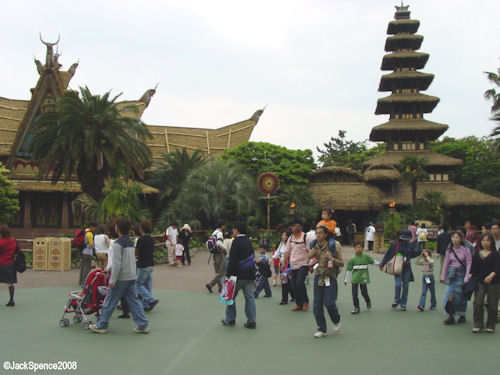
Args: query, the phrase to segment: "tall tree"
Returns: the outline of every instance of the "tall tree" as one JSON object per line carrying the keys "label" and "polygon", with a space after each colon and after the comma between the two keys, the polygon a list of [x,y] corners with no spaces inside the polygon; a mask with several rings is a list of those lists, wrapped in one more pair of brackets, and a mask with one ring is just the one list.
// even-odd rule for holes
{"label": "tall tree", "polygon": [[158,224],[163,227],[173,220],[180,220],[196,227],[212,228],[217,220],[222,218],[231,221],[240,220],[256,214],[258,204],[256,181],[245,172],[244,168],[230,161],[217,158],[208,161],[192,171],[185,181],[181,191],[169,208],[162,216]]}
{"label": "tall tree", "polygon": [[33,129],[35,136],[29,144],[35,159],[40,165],[41,174],[46,177],[50,177],[55,184],[63,175],[65,181],[70,180],[75,174],[82,187],[82,191],[97,201],[101,199],[105,179],[116,175],[120,171],[126,178],[143,179],[145,170],[151,164],[151,152],[145,142],[152,137],[147,128],[140,120],[129,116],[138,110],[133,106],[118,106],[117,99],[121,94],[110,99],[110,92],[101,95],[93,95],[87,87],[80,87],[80,96],[75,93],[68,93],[50,107],[44,108],[44,112],[35,123]]}
{"label": "tall tree", "polygon": [[409,182],[411,186],[412,196],[412,203],[415,208],[417,201],[417,182],[425,180],[428,178],[428,174],[423,167],[427,162],[425,158],[421,158],[413,155],[409,155],[402,159],[399,164],[400,166],[401,180]]}
{"label": "tall tree", "polygon": [[311,150],[293,150],[280,146],[264,142],[245,142],[236,147],[226,151],[222,157],[227,160],[233,160],[242,166],[245,172],[256,179],[262,172],[273,172],[280,178],[281,186],[284,187],[289,185],[300,184],[304,185],[308,183],[310,175],[316,167]]}
{"label": "tall tree", "polygon": [[[495,88],[491,88],[484,93],[484,98],[493,102],[491,109],[492,116],[491,120],[495,121],[500,124],[500,91],[497,92]],[[500,87],[500,68],[498,68],[497,73],[489,72],[485,72],[489,81],[497,87]],[[491,135],[492,137],[496,137],[500,135],[500,125],[496,125]]]}
{"label": "tall tree", "polygon": [[7,177],[9,173],[8,169],[0,162],[0,223],[6,223],[10,222],[20,209],[18,198],[17,200],[18,191],[12,187],[12,182]]}
{"label": "tall tree", "polygon": [[321,154],[318,159],[322,167],[335,166],[339,166],[352,168],[356,170],[361,170],[365,161],[372,158],[385,150],[385,144],[381,143],[374,147],[368,148],[366,141],[355,141],[347,139],[347,131],[339,129],[337,137],[331,137],[329,142],[324,143],[324,149],[317,147],[317,151]]}
{"label": "tall tree", "polygon": [[154,218],[165,209],[168,203],[173,201],[179,193],[186,178],[191,171],[201,165],[205,159],[202,150],[196,150],[191,154],[184,148],[181,150],[176,150],[167,154],[163,152],[161,162],[155,163],[154,170],[146,175],[146,182],[160,191],[156,198],[153,209]]}

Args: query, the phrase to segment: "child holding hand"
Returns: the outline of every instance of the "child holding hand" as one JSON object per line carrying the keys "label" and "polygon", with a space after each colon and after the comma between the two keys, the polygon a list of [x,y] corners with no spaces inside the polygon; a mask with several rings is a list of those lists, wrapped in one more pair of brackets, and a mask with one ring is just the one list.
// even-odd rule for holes
{"label": "child holding hand", "polygon": [[433,272],[433,267],[434,261],[432,258],[430,250],[424,249],[421,255],[417,257],[416,264],[424,266],[423,267],[422,288],[422,292],[419,304],[417,307],[419,311],[423,312],[425,307],[425,302],[426,298],[427,290],[430,290],[431,296],[431,305],[430,310],[436,310],[435,282]]}

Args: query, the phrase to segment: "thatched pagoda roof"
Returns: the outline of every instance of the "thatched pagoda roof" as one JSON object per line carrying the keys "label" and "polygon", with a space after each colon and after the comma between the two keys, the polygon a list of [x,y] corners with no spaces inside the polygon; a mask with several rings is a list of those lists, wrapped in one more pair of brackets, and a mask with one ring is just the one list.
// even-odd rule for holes
{"label": "thatched pagoda roof", "polygon": [[402,159],[410,155],[419,157],[427,160],[426,166],[433,167],[450,167],[459,166],[463,164],[462,160],[453,158],[442,154],[426,150],[422,151],[413,150],[411,151],[387,151],[374,157],[364,163],[364,167],[369,168],[369,167],[390,166],[396,167]]}
{"label": "thatched pagoda roof", "polygon": [[416,69],[420,69],[424,68],[427,61],[429,57],[429,53],[425,53],[410,51],[397,51],[392,53],[384,55],[382,63],[381,70],[394,70],[400,67],[408,66],[410,61],[412,66]]}
{"label": "thatched pagoda roof", "polygon": [[398,49],[406,49],[417,50],[420,48],[424,38],[422,35],[410,34],[399,34],[386,38],[385,51],[387,52],[394,51]]}
{"label": "thatched pagoda roof", "polygon": [[354,169],[340,166],[327,166],[329,167],[325,167],[317,169],[313,172],[311,178],[313,182],[315,178],[315,177],[327,174],[327,175],[338,174],[342,173],[345,174],[350,175],[356,178],[360,181],[362,180],[362,174]]}
{"label": "thatched pagoda roof", "polygon": [[398,180],[400,176],[400,172],[394,167],[370,167],[363,173],[363,177],[364,181],[368,182],[383,181],[393,181]]}
{"label": "thatched pagoda roof", "polygon": [[393,91],[393,85],[396,84],[403,87],[412,88],[416,88],[421,91],[425,90],[429,87],[432,82],[434,78],[433,74],[424,73],[415,71],[396,71],[382,76],[380,82],[378,91]]}
{"label": "thatched pagoda roof", "polygon": [[413,34],[417,32],[419,27],[419,20],[411,19],[396,19],[398,20],[391,21],[388,25],[387,34],[394,35],[394,34],[405,33]]}
{"label": "thatched pagoda roof", "polygon": [[0,97],[0,156],[8,156],[10,153],[11,146],[14,141],[21,121],[27,109],[30,102],[23,100],[17,100]]}
{"label": "thatched pagoda roof", "polygon": [[426,140],[432,140],[436,139],[444,133],[448,129],[448,125],[429,121],[424,119],[410,119],[406,120],[396,119],[391,119],[390,121],[376,126],[372,128],[369,139],[372,141],[393,141],[417,139]]}
{"label": "thatched pagoda roof", "polygon": [[331,207],[336,210],[357,211],[364,211],[379,210],[383,208],[382,203],[383,193],[377,187],[364,184],[365,183],[309,183],[308,188],[312,193],[317,204],[321,207]]}
{"label": "thatched pagoda roof", "polygon": [[[467,206],[500,206],[500,198],[495,197],[451,182],[417,182],[417,198],[424,198],[427,192],[438,192],[443,194],[445,202],[449,205],[454,207]],[[385,197],[383,200],[383,204],[387,204],[394,200],[397,205],[407,206],[412,205],[412,198],[411,187],[409,183],[399,182],[397,186],[397,193],[394,195]]]}
{"label": "thatched pagoda roof", "polygon": [[389,114],[393,113],[394,106],[410,106],[409,111],[402,111],[405,113],[411,113],[413,108],[411,108],[412,104],[417,104],[421,106],[422,113],[431,113],[438,103],[440,99],[437,97],[419,93],[402,93],[400,94],[392,94],[386,97],[378,99],[375,114]]}

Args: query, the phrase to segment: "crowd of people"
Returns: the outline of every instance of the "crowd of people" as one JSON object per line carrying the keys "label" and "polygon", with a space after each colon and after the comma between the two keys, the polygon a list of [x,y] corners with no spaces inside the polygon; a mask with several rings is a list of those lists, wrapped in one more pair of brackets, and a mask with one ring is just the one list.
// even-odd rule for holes
{"label": "crowd of people", "polygon": [[[314,272],[313,285],[313,313],[318,327],[313,337],[320,338],[326,336],[327,325],[324,313],[325,307],[332,321],[334,333],[343,327],[336,302],[338,293],[338,277],[344,272],[344,284],[352,283],[353,314],[359,314],[361,310],[358,294],[359,288],[368,310],[373,307],[368,291],[370,282],[369,265],[378,265],[379,269],[394,275],[394,297],[391,308],[405,311],[408,307],[409,283],[415,279],[411,260],[416,258],[416,264],[422,266],[422,290],[417,306],[418,311],[425,311],[427,292],[430,292],[430,311],[438,308],[436,297],[436,279],[445,285],[442,307],[446,315],[445,324],[465,323],[468,300],[474,295],[473,308],[473,332],[494,332],[497,320],[500,291],[500,223],[482,225],[481,234],[469,222],[451,233],[447,224],[442,225],[438,233],[435,253],[427,248],[428,230],[423,222],[419,227],[413,222],[392,242],[380,262],[369,255],[373,250],[373,236],[376,232],[374,223],[370,221],[365,232],[365,244],[353,241],[354,255],[345,262],[343,258],[339,231],[331,209],[322,210],[322,220],[306,233],[300,220],[293,220],[288,229],[281,231],[280,242],[272,248],[266,237],[259,242],[257,260],[244,222],[235,222],[231,233],[227,231],[224,221],[219,221],[207,243],[214,241],[210,249],[215,275],[205,286],[211,294],[216,285],[220,293],[225,278],[236,277],[234,304],[227,304],[223,326],[234,326],[236,322],[236,297],[241,290],[245,299],[246,328],[256,329],[256,299],[264,290],[264,297],[272,297],[272,289],[268,281],[274,268],[273,286],[281,284],[281,306],[294,301],[293,312],[309,311],[310,301],[306,285],[309,273]],[[152,294],[152,285],[154,262],[154,241],[151,235],[151,224],[147,221],[140,222],[134,230],[137,237],[134,244],[130,238],[132,227],[129,219],[123,218],[107,226],[91,222],[85,233],[85,238],[81,253],[80,285],[84,285],[86,276],[92,267],[92,256],[96,255],[96,266],[109,272],[109,287],[99,319],[95,325],[90,325],[89,329],[97,333],[106,333],[111,315],[120,301],[123,312],[118,318],[133,318],[137,326],[135,332],[148,333],[150,329],[144,312],[153,310],[160,300]],[[14,285],[17,281],[14,252],[20,247],[11,235],[8,226],[0,226],[0,282],[8,284],[10,297],[7,306],[14,306]],[[169,263],[174,266],[191,265],[189,247],[192,236],[191,228],[186,224],[178,231],[175,222],[165,232]],[[272,256],[267,255],[271,247],[274,251]],[[484,310],[488,316],[484,322]],[[436,269],[439,276],[433,277]]]}

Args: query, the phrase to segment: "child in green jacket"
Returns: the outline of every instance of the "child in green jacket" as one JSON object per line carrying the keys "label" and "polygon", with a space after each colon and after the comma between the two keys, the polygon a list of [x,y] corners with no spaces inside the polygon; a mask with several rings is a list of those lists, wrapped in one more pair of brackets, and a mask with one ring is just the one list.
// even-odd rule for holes
{"label": "child in green jacket", "polygon": [[354,310],[350,313],[357,314],[360,312],[358,295],[358,284],[362,295],[365,300],[368,310],[371,310],[371,302],[368,293],[367,286],[370,282],[368,267],[368,265],[378,263],[373,258],[366,254],[363,254],[363,244],[358,242],[354,244],[355,256],[350,259],[347,265],[344,283],[346,286],[349,280],[352,282],[352,295],[354,306]]}

